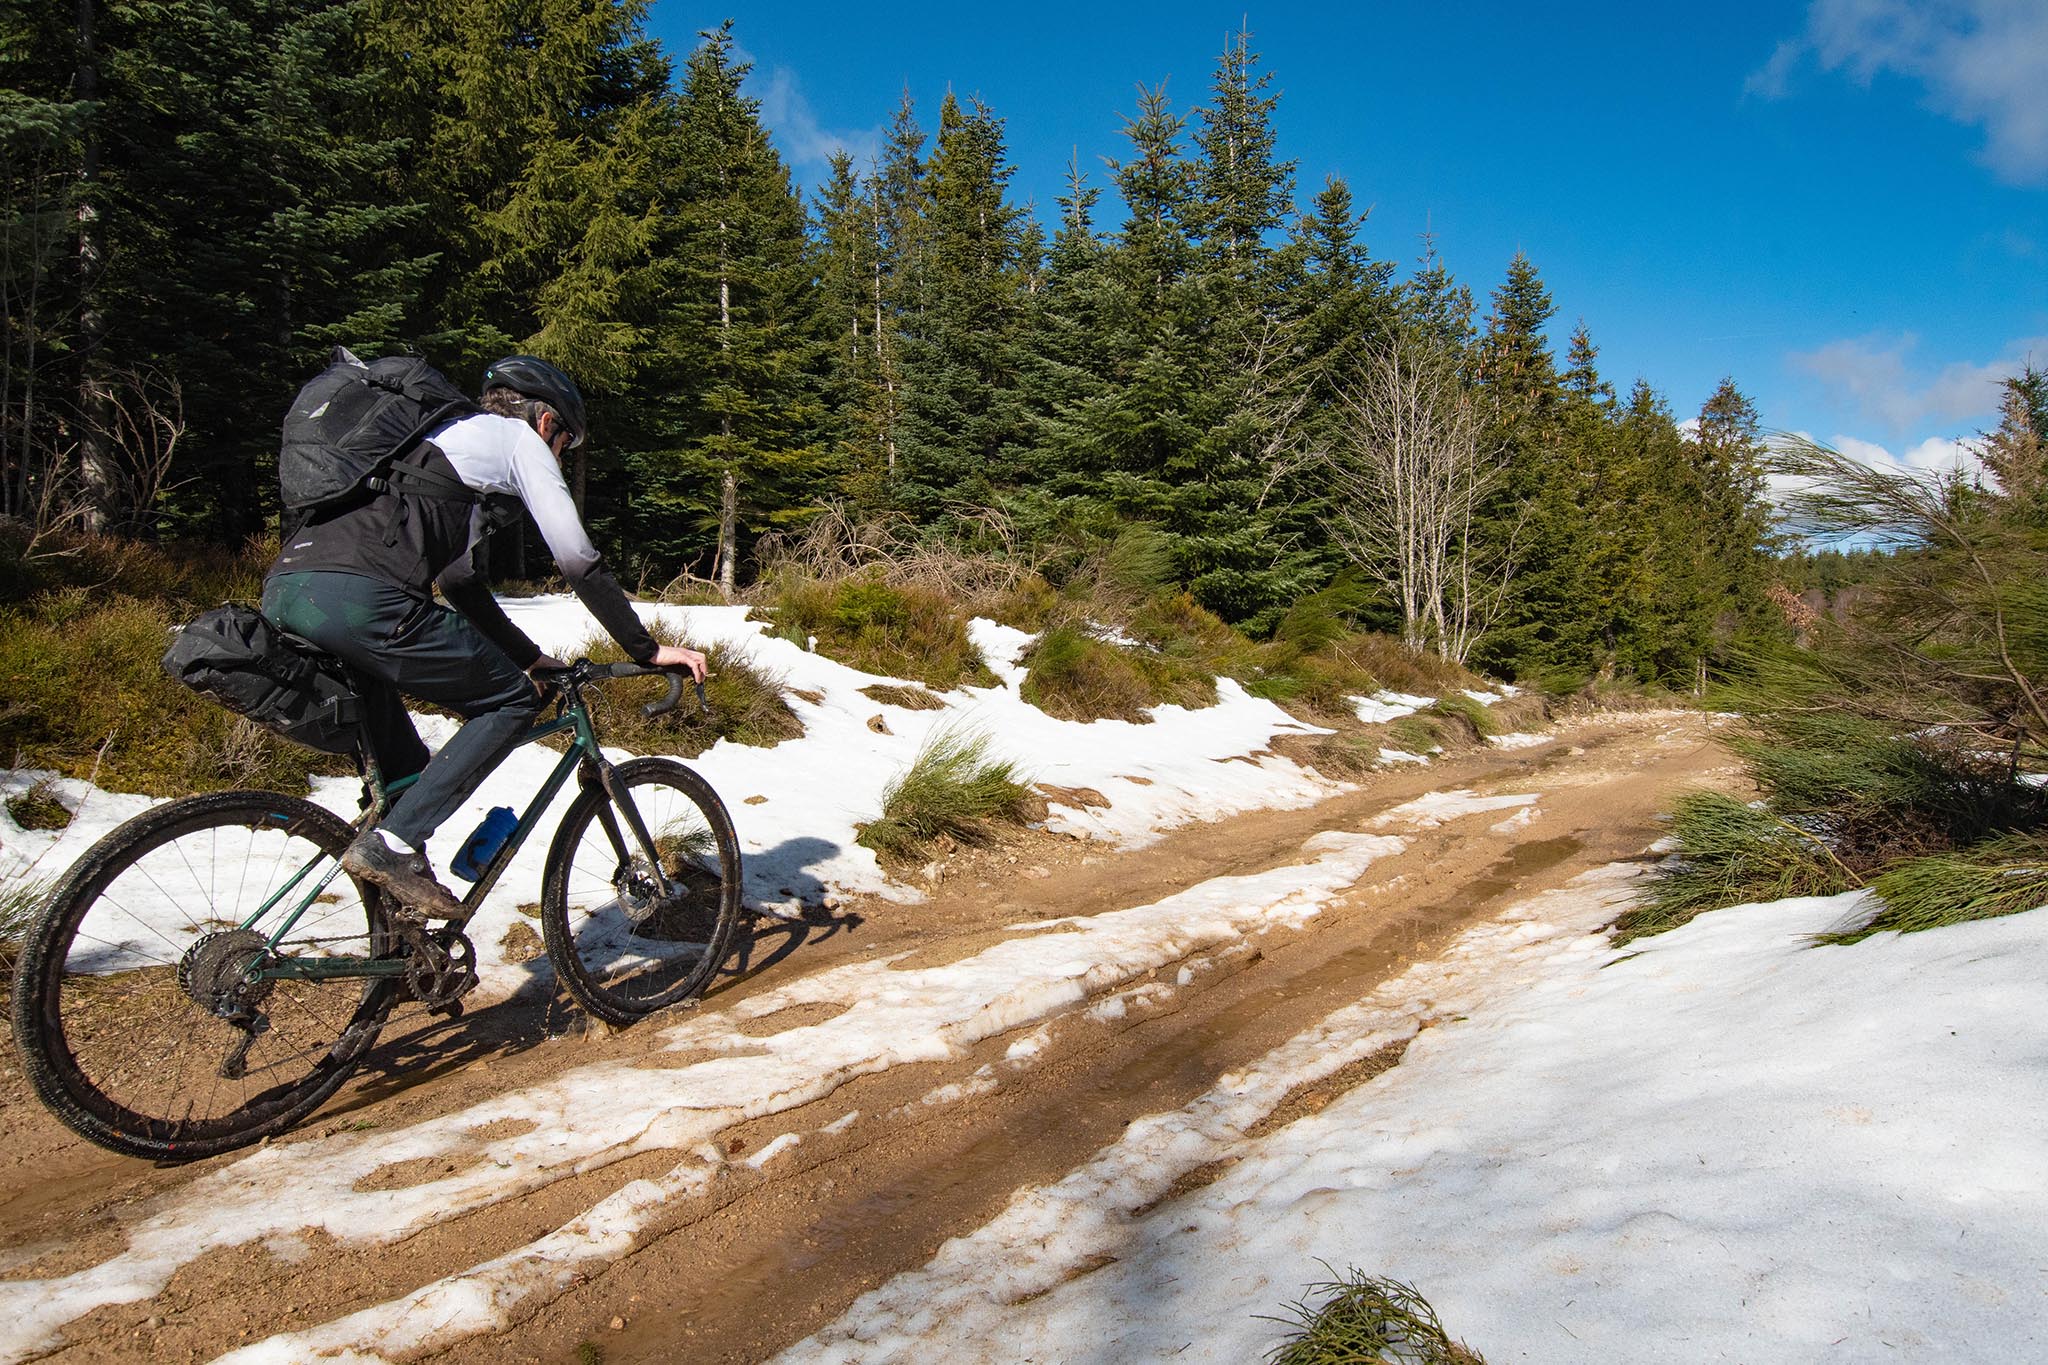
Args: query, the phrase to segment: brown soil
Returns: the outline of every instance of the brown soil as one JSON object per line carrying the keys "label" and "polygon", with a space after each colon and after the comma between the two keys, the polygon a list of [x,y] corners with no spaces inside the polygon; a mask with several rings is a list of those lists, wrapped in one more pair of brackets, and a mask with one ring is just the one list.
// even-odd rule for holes
{"label": "brown soil", "polygon": [[[800,924],[760,921],[736,966],[700,1008],[726,1012],[755,993],[849,960],[913,951],[919,964],[960,959],[1019,932],[1013,925],[1145,905],[1203,880],[1302,861],[1302,841],[1324,829],[1361,830],[1380,812],[1427,791],[1460,787],[1544,793],[1532,821],[1502,826],[1504,811],[1419,832],[1300,932],[1273,931],[1156,973],[1175,988],[1131,994],[1123,1017],[1105,1023],[1077,1009],[1048,1021],[1036,1066],[997,1068],[999,1084],[969,1084],[979,1069],[1003,1060],[1015,1036],[989,1038],[964,1057],[868,1075],[807,1106],[731,1126],[718,1139],[729,1156],[758,1151],[785,1132],[804,1140],[759,1171],[736,1165],[697,1200],[672,1208],[626,1258],[586,1273],[503,1335],[460,1343],[442,1355],[455,1361],[576,1361],[594,1344],[605,1361],[757,1361],[831,1320],[864,1290],[929,1259],[943,1240],[986,1222],[1019,1187],[1060,1177],[1142,1115],[1185,1105],[1215,1082],[1444,944],[1461,928],[1602,863],[1639,857],[1662,832],[1656,815],[1685,784],[1734,782],[1734,770],[1699,716],[1606,714],[1573,721],[1541,749],[1474,752],[1370,777],[1361,789],[1301,811],[1266,812],[1185,829],[1127,854],[1041,832],[947,857],[921,906],[853,900]],[[550,1233],[631,1180],[661,1175],[689,1154],[654,1151],[574,1176],[380,1247],[309,1236],[290,1248],[247,1246],[199,1258],[152,1299],[99,1310],[70,1325],[61,1360],[201,1360],[278,1330],[308,1327],[395,1297]],[[654,1031],[589,1028],[561,1002],[519,996],[453,1021],[414,1018],[388,1032],[365,1072],[283,1144],[344,1130],[396,1129],[592,1060],[681,1067],[702,1055],[660,1051]],[[165,1169],[110,1155],[74,1137],[40,1110],[13,1064],[0,1071],[0,1279],[76,1271],[115,1253],[164,1196],[235,1158]],[[1281,1125],[1399,1063],[1393,1048],[1291,1096],[1261,1128]],[[381,1167],[360,1188],[403,1188],[469,1160],[455,1155]],[[743,1024],[755,1036],[818,1023],[837,1007],[787,1009]],[[1189,1189],[1222,1172],[1207,1167],[1182,1177]]]}

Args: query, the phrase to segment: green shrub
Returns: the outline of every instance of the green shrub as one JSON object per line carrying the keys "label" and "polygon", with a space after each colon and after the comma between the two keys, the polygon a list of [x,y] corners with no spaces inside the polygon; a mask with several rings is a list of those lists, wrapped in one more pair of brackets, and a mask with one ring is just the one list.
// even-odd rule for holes
{"label": "green shrub", "polygon": [[[664,696],[668,680],[656,677],[610,681],[585,694],[598,709],[601,741],[636,753],[696,756],[722,738],[740,744],[768,747],[803,735],[803,726],[786,701],[784,680],[752,663],[743,651],[719,643],[705,649],[708,671],[705,692],[713,714],[707,721],[687,687],[678,708],[653,720],[643,716],[641,707]],[[621,662],[626,655],[609,636],[599,632],[586,639],[568,658],[587,657],[597,662]],[[696,648],[679,631],[658,621],[649,630],[659,643]]]}
{"label": "green shrub", "polygon": [[1653,873],[1639,903],[1619,917],[1614,928],[1619,943],[1676,928],[1708,910],[1735,903],[1775,900],[1790,896],[1833,894],[1861,883],[1838,859],[1821,836],[1771,812],[1717,792],[1700,791],[1681,796],[1673,816],[1673,835],[1679,847],[1677,857]]}
{"label": "green shrub", "polygon": [[1294,1334],[1268,1356],[1269,1365],[1367,1365],[1375,1361],[1392,1365],[1485,1365],[1482,1356],[1448,1336],[1431,1305],[1412,1287],[1392,1279],[1367,1276],[1354,1270],[1341,1280],[1312,1285],[1307,1296],[1290,1309]]}
{"label": "green shrub", "polygon": [[1107,643],[1074,626],[1057,626],[1045,632],[1023,655],[1028,671],[1019,691],[1022,699],[1059,718],[1084,721],[1110,717],[1140,723],[1149,721],[1148,708],[1168,703],[1191,707],[1212,706],[1217,699],[1213,675],[1165,654]]}
{"label": "green shrub", "polygon": [[1021,824],[1030,817],[1031,793],[1012,763],[988,757],[989,737],[942,728],[932,734],[904,774],[883,790],[881,817],[860,827],[856,841],[887,858],[907,861],[918,857],[929,843],[945,835],[966,843],[985,843],[998,823]]}
{"label": "green shrub", "polygon": [[865,672],[913,680],[939,692],[965,685],[991,686],[997,681],[967,636],[966,617],[945,594],[915,586],[889,584],[876,572],[830,582],[784,574],[770,586],[775,635],[807,646],[814,636],[817,651]]}

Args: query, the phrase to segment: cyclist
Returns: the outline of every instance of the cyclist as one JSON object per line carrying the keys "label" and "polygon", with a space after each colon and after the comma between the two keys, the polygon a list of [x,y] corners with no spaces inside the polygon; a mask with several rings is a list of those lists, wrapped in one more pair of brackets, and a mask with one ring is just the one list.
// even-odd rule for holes
{"label": "cyclist", "polygon": [[[266,576],[261,608],[272,622],[346,661],[363,683],[367,737],[393,800],[382,821],[356,838],[343,855],[342,867],[428,917],[456,918],[464,914],[456,897],[436,880],[423,851],[429,838],[525,734],[538,714],[542,694],[527,671],[559,666],[506,617],[478,569],[478,552],[489,532],[515,519],[523,503],[576,595],[633,660],[647,665],[685,668],[701,683],[706,660],[697,650],[657,645],[590,543],[560,467],[561,456],[586,438],[585,405],[576,384],[560,369],[533,356],[501,358],[484,372],[479,412],[439,425],[404,459],[482,494],[479,502],[394,491],[371,494],[296,529]],[[464,717],[465,724],[430,759],[400,699],[401,694],[446,706]],[[435,604],[436,585],[450,607]]]}

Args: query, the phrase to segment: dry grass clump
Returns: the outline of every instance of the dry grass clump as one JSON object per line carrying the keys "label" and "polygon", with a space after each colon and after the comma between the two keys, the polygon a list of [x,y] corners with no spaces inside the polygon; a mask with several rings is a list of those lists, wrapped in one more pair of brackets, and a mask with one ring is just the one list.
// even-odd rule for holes
{"label": "dry grass clump", "polygon": [[302,794],[313,774],[352,772],[349,759],[304,749],[261,729],[167,678],[159,665],[174,626],[190,614],[184,607],[120,596],[89,603],[67,590],[43,593],[18,608],[0,609],[0,748],[22,766],[48,768],[70,777],[90,777],[104,787],[166,797],[249,785]]}
{"label": "dry grass clump", "polygon": [[1438,698],[1428,710],[1432,713],[1467,727],[1473,737],[1481,740],[1504,731],[1492,707],[1460,692],[1452,691]]}
{"label": "dry grass clump", "polygon": [[972,616],[1016,589],[1033,571],[1020,553],[1014,529],[1000,513],[987,509],[963,521],[956,519],[952,535],[942,536],[899,519],[861,518],[840,504],[830,505],[793,534],[764,537],[756,551],[770,598],[780,597],[780,584],[791,579],[829,585],[867,577],[898,588],[919,590],[959,604]]}
{"label": "dry grass clump", "polygon": [[30,550],[21,527],[0,524],[0,602],[27,603],[38,597],[64,596],[73,599],[68,609],[47,602],[36,610],[48,620],[53,612],[66,611],[74,615],[117,597],[130,597],[200,610],[228,600],[256,600],[264,573],[279,551],[275,539],[255,537],[236,550],[195,542],[157,544],[109,536],[66,535],[45,537]]}
{"label": "dry grass clump", "polygon": [[817,651],[865,672],[914,680],[937,692],[965,685],[989,686],[997,682],[967,635],[967,615],[943,592],[916,584],[894,584],[878,570],[860,576],[830,580],[784,576],[771,585],[775,634],[808,645],[814,639]]}
{"label": "dry grass clump", "polygon": [[1484,679],[1459,664],[1441,658],[1427,650],[1413,650],[1393,636],[1378,634],[1353,634],[1329,647],[1333,657],[1377,680],[1381,688],[1416,695],[1437,695],[1463,688],[1484,689],[1487,685]]}
{"label": "dry grass clump", "polygon": [[990,737],[942,728],[932,734],[904,774],[884,788],[880,818],[861,826],[856,840],[889,860],[912,861],[942,835],[969,844],[986,843],[1000,824],[1022,825],[1040,805],[1013,763],[989,757]]}
{"label": "dry grass clump", "polygon": [[[721,643],[704,648],[709,671],[704,690],[713,715],[702,715],[686,682],[684,697],[675,710],[654,719],[645,718],[640,708],[665,696],[667,680],[661,677],[615,680],[585,692],[597,714],[602,742],[638,753],[695,757],[720,739],[763,748],[803,736],[803,726],[786,701],[784,679],[754,664],[744,652]],[[600,662],[621,662],[626,655],[609,636],[597,632],[570,655]],[[654,623],[649,630],[659,643],[698,648],[666,623]]]}
{"label": "dry grass clump", "polygon": [[0,991],[9,984],[30,926],[54,887],[55,878],[34,878],[20,874],[0,883]]}
{"label": "dry grass clump", "polygon": [[1327,735],[1309,735],[1293,734],[1276,736],[1270,743],[1274,751],[1305,767],[1312,768],[1329,778],[1341,781],[1356,781],[1380,767],[1381,741],[1377,736],[1354,730]]}
{"label": "dry grass clump", "polygon": [[1302,1301],[1291,1306],[1289,1322],[1296,1330],[1267,1357],[1268,1365],[1368,1365],[1374,1361],[1394,1365],[1485,1365],[1481,1355],[1449,1337],[1432,1307],[1414,1287],[1389,1278],[1368,1276],[1354,1270],[1342,1279],[1312,1285]]}
{"label": "dry grass clump", "polygon": [[948,705],[943,699],[921,687],[884,684],[874,684],[857,689],[861,694],[881,704],[917,711],[942,710]]}
{"label": "dry grass clump", "polygon": [[8,814],[21,829],[34,831],[53,831],[68,828],[74,813],[57,797],[48,780],[44,779],[33,784],[26,790],[8,799],[6,803]]}
{"label": "dry grass clump", "polygon": [[1024,655],[1028,670],[1020,689],[1022,699],[1061,719],[1082,721],[1111,718],[1141,723],[1150,721],[1149,708],[1164,704],[1201,707],[1216,703],[1215,681],[1212,672],[1162,652],[1119,645],[1096,638],[1079,626],[1062,625],[1046,630]]}

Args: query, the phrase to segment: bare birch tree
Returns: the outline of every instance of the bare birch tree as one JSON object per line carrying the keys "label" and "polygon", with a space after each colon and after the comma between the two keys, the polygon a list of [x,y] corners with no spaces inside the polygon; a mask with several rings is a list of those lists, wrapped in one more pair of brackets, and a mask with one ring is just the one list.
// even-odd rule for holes
{"label": "bare birch tree", "polygon": [[1460,663],[1496,617],[1515,567],[1516,536],[1484,537],[1478,524],[1480,509],[1503,473],[1496,455],[1482,445],[1483,418],[1475,398],[1462,383],[1449,356],[1409,337],[1395,340],[1366,358],[1354,380],[1338,390],[1346,418],[1342,434],[1324,458],[1331,482],[1326,529],[1351,561],[1390,592],[1401,609],[1403,643]]}

